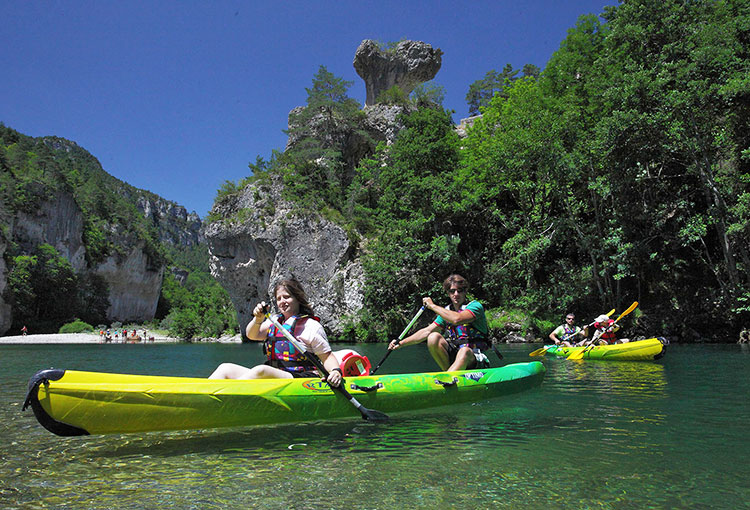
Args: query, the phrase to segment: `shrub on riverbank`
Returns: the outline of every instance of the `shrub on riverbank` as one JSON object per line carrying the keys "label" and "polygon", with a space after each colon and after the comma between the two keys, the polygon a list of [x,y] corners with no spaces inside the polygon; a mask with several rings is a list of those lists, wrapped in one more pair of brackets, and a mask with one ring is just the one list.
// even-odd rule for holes
{"label": "shrub on riverbank", "polygon": [[58,331],[60,334],[79,333],[86,333],[93,332],[94,330],[93,326],[79,319],[75,319],[74,321],[63,325]]}

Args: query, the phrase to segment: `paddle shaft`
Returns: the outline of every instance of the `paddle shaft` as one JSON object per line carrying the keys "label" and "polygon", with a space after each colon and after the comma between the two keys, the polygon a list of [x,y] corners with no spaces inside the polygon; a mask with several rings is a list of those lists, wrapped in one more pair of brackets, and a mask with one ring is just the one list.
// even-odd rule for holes
{"label": "paddle shaft", "polygon": [[[409,323],[404,329],[397,339],[395,344],[399,344],[401,340],[405,337],[407,333],[416,322],[425,310],[423,305]],[[393,351],[388,349],[386,353],[379,363],[371,370],[370,375],[374,374]]]}
{"label": "paddle shaft", "polygon": [[[312,362],[326,379],[329,374],[320,359],[313,353],[307,350],[305,346],[297,339],[285,328],[267,311],[266,316],[274,325],[294,346],[298,350],[304,353],[306,358]],[[352,396],[346,389],[343,384],[343,379],[341,384],[331,388],[345,397],[361,414],[363,419],[367,420],[382,421],[390,419],[387,415],[378,411],[367,409]]]}

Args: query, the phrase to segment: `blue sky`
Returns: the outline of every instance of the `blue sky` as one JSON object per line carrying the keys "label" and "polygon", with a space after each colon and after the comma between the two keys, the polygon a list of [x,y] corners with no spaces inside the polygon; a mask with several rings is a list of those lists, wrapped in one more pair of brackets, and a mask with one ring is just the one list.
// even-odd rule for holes
{"label": "blue sky", "polygon": [[528,63],[543,68],[581,14],[601,14],[605,5],[617,5],[617,0],[390,1],[228,1],[0,0],[4,21],[0,29],[0,122],[30,136],[56,135],[74,141],[97,157],[106,171],[124,181],[178,203],[204,218],[224,180],[236,181],[250,174],[247,164],[260,155],[267,159],[273,149],[284,150],[289,110],[306,102],[306,90],[320,65],[353,83],[348,94],[364,105],[366,88],[352,65],[355,50],[364,38],[387,42],[404,39],[421,40],[443,50],[443,63],[433,82],[445,88],[444,107],[455,110],[454,121],[469,116],[465,98],[469,85],[493,69],[500,71],[508,63],[518,70]]}

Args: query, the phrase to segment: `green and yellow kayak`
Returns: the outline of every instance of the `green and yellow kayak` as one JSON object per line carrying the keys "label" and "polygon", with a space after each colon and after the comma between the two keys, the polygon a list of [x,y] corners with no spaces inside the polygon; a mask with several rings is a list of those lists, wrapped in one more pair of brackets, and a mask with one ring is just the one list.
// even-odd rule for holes
{"label": "green and yellow kayak", "polygon": [[[303,379],[221,380],[197,378],[133,375],[51,369],[38,372],[30,379],[28,395],[23,407],[31,406],[38,421],[51,432],[63,436],[232,427],[320,420],[360,416],[358,410],[344,397],[317,378]],[[451,372],[424,373],[350,377],[346,379],[347,390],[364,406],[386,413],[400,412],[488,399],[516,393],[541,384],[546,369],[541,362],[508,364],[504,367]]]}
{"label": "green and yellow kayak", "polygon": [[[627,343],[601,346],[595,346],[588,349],[583,355],[581,359],[629,361],[636,361],[655,360],[661,358],[665,353],[665,347],[666,341],[659,338],[652,338]],[[571,347],[550,345],[545,352],[546,355],[561,357],[567,357],[576,352],[581,351],[585,347]]]}

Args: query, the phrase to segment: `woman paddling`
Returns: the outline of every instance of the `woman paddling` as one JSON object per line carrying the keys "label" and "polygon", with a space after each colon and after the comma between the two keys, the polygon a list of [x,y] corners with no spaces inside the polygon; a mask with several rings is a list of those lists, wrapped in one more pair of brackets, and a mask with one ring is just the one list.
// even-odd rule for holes
{"label": "woman paddling", "polygon": [[[303,353],[297,350],[272,323],[269,319],[265,319],[266,302],[260,302],[253,310],[254,317],[247,326],[246,335],[250,340],[265,341],[264,350],[268,359],[264,364],[249,368],[231,363],[223,363],[208,377],[212,379],[247,379],[270,378],[320,377],[313,363],[308,360]],[[342,380],[342,371],[336,358],[332,353],[325,331],[313,311],[301,284],[292,278],[278,281],[273,290],[279,312],[277,320],[305,346],[308,351],[314,353],[321,361],[329,374],[326,381],[333,386],[339,386]]]}

